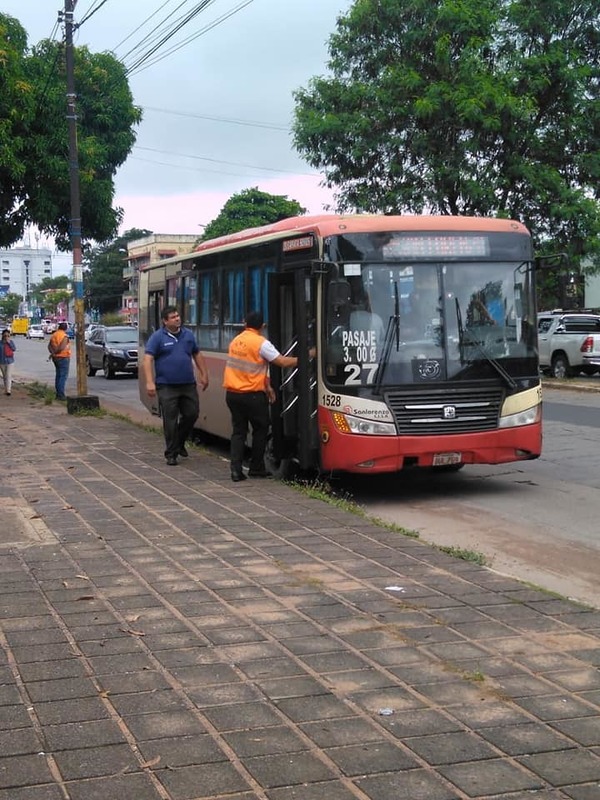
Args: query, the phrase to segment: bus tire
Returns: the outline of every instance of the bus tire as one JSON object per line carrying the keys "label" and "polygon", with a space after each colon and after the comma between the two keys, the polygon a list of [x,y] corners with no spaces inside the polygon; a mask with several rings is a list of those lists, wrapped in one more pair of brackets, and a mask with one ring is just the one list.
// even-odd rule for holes
{"label": "bus tire", "polygon": [[265,464],[268,471],[277,479],[287,481],[292,480],[298,473],[298,466],[296,461],[291,458],[276,458],[273,453],[273,447],[272,438],[269,436],[265,453]]}

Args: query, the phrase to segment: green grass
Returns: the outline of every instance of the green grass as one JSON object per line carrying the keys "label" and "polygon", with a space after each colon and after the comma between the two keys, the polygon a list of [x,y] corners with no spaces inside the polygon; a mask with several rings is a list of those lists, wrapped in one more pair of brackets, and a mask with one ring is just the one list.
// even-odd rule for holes
{"label": "green grass", "polygon": [[462,674],[463,678],[472,682],[485,682],[485,675],[481,670],[477,669],[470,672],[463,672]]}
{"label": "green grass", "polygon": [[83,417],[96,417],[101,418],[107,415],[107,410],[100,408],[80,408],[72,412],[72,416]]}
{"label": "green grass", "polygon": [[30,397],[34,399],[43,401],[45,405],[50,405],[55,398],[54,396],[54,392],[47,384],[43,384],[35,380],[34,382],[26,384],[26,389]]}
{"label": "green grass", "polygon": [[483,553],[463,548],[452,546],[440,546],[434,545],[438,550],[447,554],[455,558],[484,566],[489,566],[491,562],[489,560]]}
{"label": "green grass", "polygon": [[419,538],[419,533],[380,518],[369,516],[366,510],[349,496],[337,494],[329,483],[317,479],[310,481],[294,481],[286,483],[306,496],[325,502],[334,507],[365,519],[379,527],[385,528],[411,538]]}

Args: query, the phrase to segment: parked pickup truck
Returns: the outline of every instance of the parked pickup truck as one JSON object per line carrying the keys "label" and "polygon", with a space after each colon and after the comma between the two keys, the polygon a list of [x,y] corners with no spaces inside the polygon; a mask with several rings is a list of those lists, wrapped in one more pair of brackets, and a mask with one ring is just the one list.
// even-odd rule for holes
{"label": "parked pickup truck", "polygon": [[590,375],[600,371],[600,315],[583,313],[549,312],[538,314],[538,342],[540,367],[543,372],[557,378],[571,377],[581,372]]}

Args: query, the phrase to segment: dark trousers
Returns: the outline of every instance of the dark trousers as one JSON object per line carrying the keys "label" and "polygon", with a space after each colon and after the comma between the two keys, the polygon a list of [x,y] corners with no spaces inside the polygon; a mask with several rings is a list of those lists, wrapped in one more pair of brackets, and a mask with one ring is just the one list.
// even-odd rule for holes
{"label": "dark trousers", "polygon": [[231,439],[231,468],[234,472],[241,471],[249,423],[252,427],[252,442],[250,468],[252,470],[261,471],[265,469],[264,458],[270,421],[268,400],[265,392],[236,392],[226,391],[226,402],[231,414],[233,429]]}
{"label": "dark trousers", "polygon": [[62,357],[56,358],[52,358],[55,369],[55,391],[57,399],[65,399],[66,384],[68,377],[70,361],[70,358],[66,357]]}
{"label": "dark trousers", "polygon": [[165,458],[177,457],[181,449],[192,432],[194,425],[199,414],[199,399],[196,383],[177,385],[163,385],[156,387],[160,405],[165,443]]}

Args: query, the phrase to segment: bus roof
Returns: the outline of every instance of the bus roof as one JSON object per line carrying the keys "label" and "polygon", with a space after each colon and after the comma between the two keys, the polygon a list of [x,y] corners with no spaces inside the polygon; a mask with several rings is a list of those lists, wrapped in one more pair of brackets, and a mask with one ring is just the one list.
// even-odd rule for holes
{"label": "bus roof", "polygon": [[246,229],[235,233],[208,240],[199,244],[192,253],[177,256],[147,265],[143,270],[167,263],[192,259],[195,255],[216,251],[232,249],[244,243],[258,244],[286,237],[294,234],[313,233],[320,237],[325,237],[353,233],[371,233],[379,231],[411,231],[500,232],[528,234],[527,228],[521,223],[513,220],[494,218],[444,215],[392,215],[370,214],[342,215],[325,214],[320,215],[291,217],[268,225]]}
{"label": "bus roof", "polygon": [[520,232],[527,233],[527,229],[521,223],[511,220],[493,218],[441,215],[389,215],[362,214],[358,215],[328,215],[300,216],[285,219],[275,223],[242,231],[203,242],[195,248],[195,253],[223,245],[234,244],[275,234],[302,233],[312,231],[323,237],[348,233],[370,232],[395,230],[400,231],[430,230]]}

